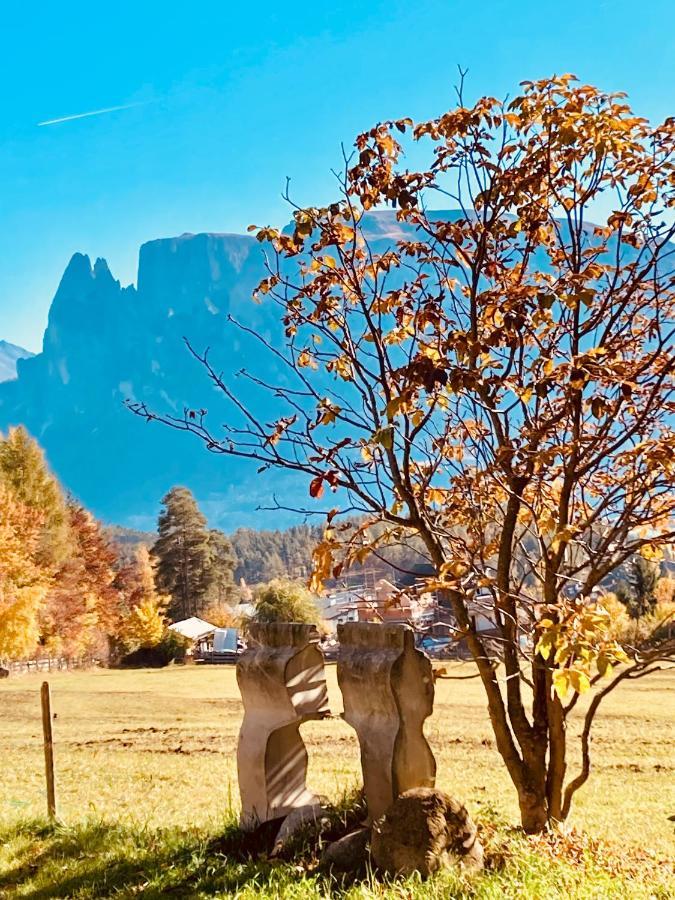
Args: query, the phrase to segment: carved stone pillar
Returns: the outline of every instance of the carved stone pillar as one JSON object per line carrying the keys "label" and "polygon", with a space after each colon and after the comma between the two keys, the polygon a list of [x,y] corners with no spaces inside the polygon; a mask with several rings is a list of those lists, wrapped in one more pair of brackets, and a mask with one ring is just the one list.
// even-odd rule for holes
{"label": "carved stone pillar", "polygon": [[434,686],[430,659],[414,647],[414,634],[410,626],[363,623],[348,623],[338,626],[339,651],[337,672],[344,703],[344,719],[356,730],[360,744],[362,769],[369,821],[379,818],[400,794],[412,788],[435,786],[436,762],[423,732],[423,723],[433,710]]}
{"label": "carved stone pillar", "polygon": [[318,646],[319,635],[315,625],[283,624],[252,625],[249,630],[249,647],[239,658],[237,665],[237,678],[244,706],[244,716],[239,736],[237,756],[239,784],[242,804],[241,823],[243,828],[253,828],[259,823],[286,815],[296,808],[318,802],[318,798],[305,787],[308,757],[305,745],[299,733],[299,726],[305,721],[322,718],[329,712],[323,658]]}

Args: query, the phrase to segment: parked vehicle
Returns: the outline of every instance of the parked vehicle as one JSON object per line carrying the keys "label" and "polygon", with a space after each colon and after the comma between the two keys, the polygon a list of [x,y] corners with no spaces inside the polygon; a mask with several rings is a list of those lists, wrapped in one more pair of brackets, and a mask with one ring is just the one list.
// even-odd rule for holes
{"label": "parked vehicle", "polygon": [[445,659],[450,658],[455,655],[455,643],[447,637],[437,637],[429,635],[425,635],[418,639],[417,644],[418,648],[424,651],[431,659]]}

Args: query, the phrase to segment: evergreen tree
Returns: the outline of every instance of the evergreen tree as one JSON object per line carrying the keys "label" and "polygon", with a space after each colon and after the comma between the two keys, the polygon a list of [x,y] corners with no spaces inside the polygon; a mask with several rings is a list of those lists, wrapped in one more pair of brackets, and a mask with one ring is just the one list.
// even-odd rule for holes
{"label": "evergreen tree", "polygon": [[646,559],[636,553],[623,565],[623,578],[616,587],[615,591],[617,596],[626,607],[631,617],[636,619],[650,612],[656,604],[655,592],[661,573],[661,564],[656,561]]}
{"label": "evergreen tree", "polygon": [[232,545],[224,533],[216,529],[212,529],[209,533],[209,543],[210,555],[207,592],[209,605],[220,607],[224,604],[236,602],[237,598],[237,589],[234,581],[233,574],[236,564],[236,559]]}
{"label": "evergreen tree", "polygon": [[159,591],[170,596],[171,600],[169,610],[170,617],[175,621],[201,614],[208,603],[212,549],[210,534],[206,526],[206,519],[199,509],[194,497],[188,488],[174,486],[162,500],[163,508],[159,516],[158,527],[159,537],[152,549],[152,555],[157,560],[156,581]]}

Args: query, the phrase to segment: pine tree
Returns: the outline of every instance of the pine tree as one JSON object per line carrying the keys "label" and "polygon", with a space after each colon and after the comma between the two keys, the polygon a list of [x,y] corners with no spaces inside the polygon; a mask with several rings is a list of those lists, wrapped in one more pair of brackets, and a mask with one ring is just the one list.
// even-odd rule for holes
{"label": "pine tree", "polygon": [[629,615],[633,618],[638,618],[650,612],[656,604],[655,592],[661,573],[661,564],[656,561],[646,559],[638,554],[630,557],[623,567],[624,578],[617,585],[616,594],[628,609]]}
{"label": "pine tree", "polygon": [[162,500],[164,508],[160,514],[158,524],[159,537],[152,549],[152,555],[157,560],[156,579],[158,589],[171,597],[169,612],[174,621],[199,615],[208,604],[208,596],[212,550],[209,531],[206,526],[206,519],[199,509],[191,492],[185,487],[173,487]]}
{"label": "pine tree", "polygon": [[213,528],[209,533],[209,543],[210,555],[207,592],[209,605],[214,606],[220,606],[237,602],[237,590],[233,575],[236,564],[236,559],[232,545],[224,533]]}

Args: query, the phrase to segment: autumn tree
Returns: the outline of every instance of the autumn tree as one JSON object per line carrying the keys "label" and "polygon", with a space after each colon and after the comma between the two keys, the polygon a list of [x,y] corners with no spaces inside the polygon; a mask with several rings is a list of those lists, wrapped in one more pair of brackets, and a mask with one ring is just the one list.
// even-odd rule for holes
{"label": "autumn tree", "polygon": [[116,576],[114,586],[120,593],[121,614],[117,636],[127,652],[155,646],[161,641],[165,628],[164,611],[169,602],[169,597],[158,593],[155,583],[155,568],[147,547],[142,544],[136,550],[134,561],[125,565]]}
{"label": "autumn tree", "polygon": [[203,618],[212,625],[218,628],[235,628],[239,626],[241,618],[235,611],[235,609],[230,603],[214,601],[208,604],[203,612]]}
{"label": "autumn tree", "polygon": [[39,612],[48,588],[48,578],[37,562],[43,521],[39,513],[19,501],[0,475],[0,659],[20,659],[33,653],[39,638]]}
{"label": "autumn tree", "polygon": [[0,436],[0,472],[20,503],[37,512],[42,521],[41,535],[38,546],[39,561],[46,565],[57,566],[65,560],[71,550],[69,528],[65,497],[59,483],[48,467],[42,449],[23,427],[10,428],[6,437]]}
{"label": "autumn tree", "polygon": [[[524,829],[532,833],[568,816],[573,797],[590,772],[590,734],[600,702],[622,682],[651,672],[673,652],[672,643],[625,648],[611,636],[610,615],[595,598],[595,589],[631,555],[655,560],[674,539],[674,292],[675,119],[654,127],[633,113],[621,94],[607,94],[566,76],[531,82],[509,103],[486,96],[471,106],[462,101],[431,122],[387,121],[360,135],[343,171],[334,204],[294,210],[294,229],[258,228],[270,269],[258,292],[259,299],[277,304],[285,327],[286,350],[270,347],[282,371],[269,386],[269,404],[278,403],[275,421],[265,422],[248,410],[206,352],[191,348],[233,407],[226,431],[217,433],[204,410],[173,417],[135,405],[136,412],[198,435],[210,449],[306,474],[312,497],[328,506],[325,536],[314,555],[314,584],[411,533],[419,538],[436,573],[430,582],[453,611],[458,637],[464,638],[479,671],[497,746],[517,792]],[[568,774],[568,722],[582,691],[594,694],[581,717],[581,770]],[[492,618],[504,668],[497,668],[476,627],[477,612]],[[389,241],[373,240],[380,205],[393,206],[398,222]],[[405,167],[403,153],[411,141],[418,168]],[[356,529],[340,514],[341,510],[365,516]],[[435,197],[456,207],[450,213],[433,210]]]}
{"label": "autumn tree", "polygon": [[80,504],[70,500],[67,507],[67,518],[72,544],[71,552],[56,572],[40,616],[42,641],[50,651],[76,657],[94,653],[103,658],[107,658],[110,639],[116,634],[119,627],[119,594],[114,587],[115,575],[116,553],[100,523]]}

